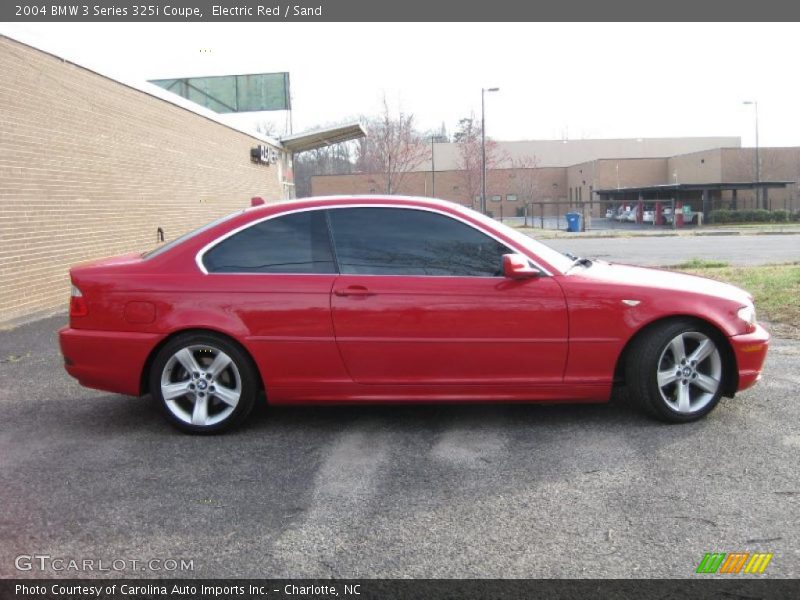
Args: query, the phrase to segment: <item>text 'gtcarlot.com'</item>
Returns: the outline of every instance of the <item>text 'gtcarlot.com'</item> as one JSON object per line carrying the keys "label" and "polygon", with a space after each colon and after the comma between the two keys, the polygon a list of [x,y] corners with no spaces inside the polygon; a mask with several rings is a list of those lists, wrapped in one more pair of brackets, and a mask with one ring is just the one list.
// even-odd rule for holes
{"label": "text 'gtcarlot.com'", "polygon": [[18,555],[14,562],[16,570],[23,571],[85,572],[157,571],[194,571],[194,560],[165,558],[141,559],[107,559],[85,558],[79,559],[60,557],[54,557],[44,554],[34,554],[30,555]]}

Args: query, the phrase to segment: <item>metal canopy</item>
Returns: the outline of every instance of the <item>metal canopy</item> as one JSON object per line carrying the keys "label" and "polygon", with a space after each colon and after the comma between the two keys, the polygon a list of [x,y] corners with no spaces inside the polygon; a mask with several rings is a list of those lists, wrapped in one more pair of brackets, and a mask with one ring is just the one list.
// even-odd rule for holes
{"label": "metal canopy", "polygon": [[662,184],[646,186],[600,189],[594,191],[598,194],[607,194],[609,195],[631,193],[642,193],[668,191],[682,192],[716,190],[733,190],[773,188],[784,188],[795,182],[791,181],[761,181],[759,182],[738,182],[724,183],[720,182],[708,183],[692,183]]}
{"label": "metal canopy", "polygon": [[364,137],[367,135],[366,131],[360,123],[355,122],[330,128],[320,129],[307,131],[281,138],[281,143],[283,147],[292,152],[296,153],[311,150],[338,143],[352,140]]}

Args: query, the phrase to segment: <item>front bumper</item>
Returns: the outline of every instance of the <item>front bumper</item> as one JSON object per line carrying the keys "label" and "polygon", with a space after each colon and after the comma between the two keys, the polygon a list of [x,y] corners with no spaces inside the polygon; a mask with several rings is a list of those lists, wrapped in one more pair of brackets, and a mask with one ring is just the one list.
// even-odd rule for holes
{"label": "front bumper", "polygon": [[737,391],[742,391],[752,386],[760,379],[763,366],[767,353],[770,340],[770,335],[763,327],[757,324],[754,332],[730,337],[729,339],[734,352],[738,369],[738,382]]}
{"label": "front bumper", "polygon": [[84,386],[102,390],[136,396],[141,395],[141,377],[145,363],[152,350],[164,336],[159,334],[128,332],[84,330],[65,327],[59,331],[59,341],[67,372]]}

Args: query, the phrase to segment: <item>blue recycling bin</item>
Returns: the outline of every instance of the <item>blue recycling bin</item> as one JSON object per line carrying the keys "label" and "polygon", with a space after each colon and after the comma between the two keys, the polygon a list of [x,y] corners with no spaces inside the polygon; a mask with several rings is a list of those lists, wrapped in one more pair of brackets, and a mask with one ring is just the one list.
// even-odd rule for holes
{"label": "blue recycling bin", "polygon": [[569,212],[565,214],[567,222],[567,232],[581,232],[581,214],[576,212]]}

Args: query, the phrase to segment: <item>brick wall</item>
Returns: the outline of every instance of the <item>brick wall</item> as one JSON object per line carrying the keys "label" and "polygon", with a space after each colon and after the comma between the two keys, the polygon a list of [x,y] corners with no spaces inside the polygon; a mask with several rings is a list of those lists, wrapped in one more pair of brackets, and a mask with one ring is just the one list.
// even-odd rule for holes
{"label": "brick wall", "polygon": [[219,216],[247,206],[252,195],[279,200],[281,192],[276,165],[266,166],[249,162],[250,148],[263,142],[194,113],[7,38],[0,36],[0,324],[66,308],[69,294],[68,267],[84,260],[132,251],[142,251],[155,246],[158,226],[169,240]]}
{"label": "brick wall", "polygon": [[[566,186],[566,169],[559,167],[546,167],[533,169],[494,169],[487,171],[487,209],[497,218],[502,214],[506,218],[515,216],[518,208],[528,201],[550,202],[556,200],[565,200]],[[407,173],[402,179],[397,194],[440,198],[478,209],[478,203],[469,190],[467,180],[463,171],[436,171],[434,189],[431,172],[416,171]],[[311,177],[311,191],[314,196],[359,194],[386,194],[386,177],[379,173],[363,173],[342,175],[320,175]],[[547,204],[544,208],[544,215],[556,215],[557,207]],[[511,201],[508,195],[517,195],[517,200]],[[536,206],[535,215],[539,214],[541,207]],[[499,201],[492,200],[497,196],[501,196]]]}

